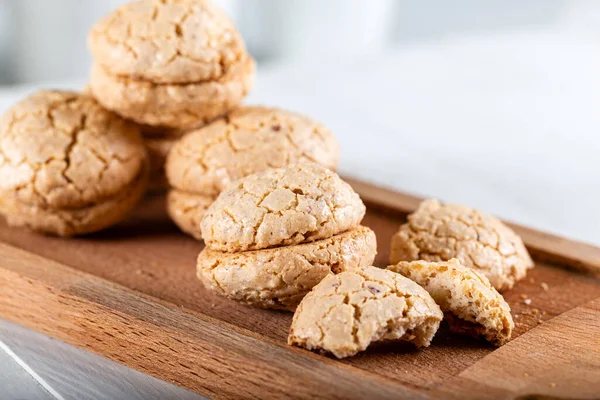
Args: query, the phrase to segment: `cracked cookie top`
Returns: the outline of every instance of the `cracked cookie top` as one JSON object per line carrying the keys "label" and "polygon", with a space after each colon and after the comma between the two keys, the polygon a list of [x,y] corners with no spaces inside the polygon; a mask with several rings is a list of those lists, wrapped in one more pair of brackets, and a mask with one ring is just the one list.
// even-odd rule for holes
{"label": "cracked cookie top", "polygon": [[217,79],[223,75],[231,65],[238,62],[246,53],[244,42],[233,23],[221,9],[208,0],[141,0],[126,4],[101,19],[91,30],[88,37],[88,45],[96,62],[100,63],[114,75],[124,75],[158,83],[189,83]]}
{"label": "cracked cookie top", "polygon": [[402,226],[392,239],[391,250],[391,265],[403,261],[425,260],[430,261],[446,261],[456,257],[464,266],[475,269],[487,277],[493,286],[498,290],[510,289],[515,283],[526,275],[527,269],[533,267],[533,263],[520,237],[511,229],[495,217],[464,206],[453,204],[441,204],[438,200],[430,199],[422,202],[417,211],[408,216],[408,222]]}
{"label": "cracked cookie top", "polygon": [[488,279],[473,269],[462,266],[456,258],[446,262],[427,262],[423,261],[403,262],[388,267],[387,269],[401,274],[417,283],[427,290],[436,302],[447,315],[451,330],[477,337],[482,337],[497,346],[501,346],[510,339],[514,325],[509,306],[504,299],[491,285]]}
{"label": "cracked cookie top", "polygon": [[173,148],[167,160],[166,171],[170,184],[175,188],[209,196],[216,196],[233,182],[248,175],[271,168],[277,168],[296,163],[313,162],[331,169],[337,168],[339,156],[339,146],[334,136],[327,128],[305,116],[280,109],[263,107],[240,107],[228,116],[187,134]]}
{"label": "cracked cookie top", "polygon": [[68,91],[40,91],[22,100],[6,112],[0,119],[0,194],[13,197],[20,202],[32,205],[55,208],[75,208],[89,205],[116,194],[139,177],[147,162],[147,157],[138,128],[99,106],[91,97]]}
{"label": "cracked cookie top", "polygon": [[238,181],[221,193],[207,211],[201,223],[202,236],[207,246],[215,250],[231,252],[262,249],[271,247],[297,244],[331,237],[359,225],[367,210],[356,192],[335,173],[316,164],[299,164],[284,168],[272,169],[251,175]]}
{"label": "cracked cookie top", "polygon": [[375,267],[365,267],[326,277],[307,294],[299,305],[294,315],[288,339],[289,345],[297,345],[312,350],[322,350],[333,353],[338,358],[348,357],[366,349],[371,343],[386,340],[409,341],[420,347],[429,345],[438,328],[443,315],[439,307],[427,292],[414,282],[396,273]]}

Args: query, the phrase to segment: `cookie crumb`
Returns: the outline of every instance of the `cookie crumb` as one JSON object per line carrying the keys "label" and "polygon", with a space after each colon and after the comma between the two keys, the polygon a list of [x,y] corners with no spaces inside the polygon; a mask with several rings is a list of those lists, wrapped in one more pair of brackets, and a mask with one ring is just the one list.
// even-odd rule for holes
{"label": "cookie crumb", "polygon": [[529,278],[529,283],[534,284],[535,282],[534,278]]}
{"label": "cookie crumb", "polygon": [[529,375],[526,371],[524,374],[525,377],[528,377]]}
{"label": "cookie crumb", "polygon": [[555,386],[556,388],[556,383],[552,382],[551,384],[550,382],[550,386],[554,388]]}
{"label": "cookie crumb", "polygon": [[529,305],[530,305],[532,301],[531,300],[530,298],[525,298],[523,301],[524,304]]}
{"label": "cookie crumb", "polygon": [[547,283],[543,282],[540,284],[541,288],[545,291],[548,291],[549,289],[549,287]]}
{"label": "cookie crumb", "polygon": [[527,299],[529,297],[524,293],[519,296],[523,299]]}

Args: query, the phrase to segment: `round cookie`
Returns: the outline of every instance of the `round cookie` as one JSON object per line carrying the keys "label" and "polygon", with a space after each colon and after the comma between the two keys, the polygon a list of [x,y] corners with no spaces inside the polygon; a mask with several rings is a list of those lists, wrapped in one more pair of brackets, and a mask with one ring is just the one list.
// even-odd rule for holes
{"label": "round cookie", "polygon": [[206,212],[201,225],[203,238],[207,246],[214,250],[232,252],[262,249],[277,246],[292,245],[327,238],[358,226],[365,214],[366,209],[357,193],[335,173],[317,164],[299,164],[288,167],[268,170],[245,177],[222,192]]}
{"label": "round cookie", "polygon": [[140,199],[147,185],[148,175],[148,160],[138,128],[99,106],[91,97],[68,91],[40,91],[17,103],[0,118],[0,211],[11,225],[24,226],[42,232],[66,236],[96,231],[122,220]]}
{"label": "round cookie", "polygon": [[174,223],[184,232],[199,240],[202,240],[201,230],[200,225],[207,209],[214,201],[214,197],[200,195],[178,190],[170,190],[167,196],[167,212]]}
{"label": "round cookie", "polygon": [[155,191],[162,191],[168,189],[169,185],[165,173],[165,164],[168,153],[178,140],[177,138],[167,137],[144,137],[144,144],[147,150],[150,163],[150,178],[149,189]]}
{"label": "round cookie", "polygon": [[207,0],[141,0],[123,5],[97,22],[90,32],[88,38],[88,45],[95,60],[115,76],[134,76],[138,79],[159,83],[186,83],[219,79],[246,54],[245,45],[234,24],[221,9],[212,2]]}
{"label": "round cookie", "polygon": [[285,309],[293,310],[305,295],[328,274],[341,272],[372,264],[376,254],[376,240],[374,232],[366,227],[360,226],[347,232],[315,242],[277,248],[236,253],[224,253],[206,248],[199,254],[197,274],[199,278],[207,288],[223,296],[252,305],[266,308]]}
{"label": "round cookie", "polygon": [[278,168],[297,163],[314,162],[330,169],[336,169],[339,158],[339,146],[333,134],[324,126],[303,115],[279,109],[263,107],[240,107],[227,116],[199,129],[190,132],[174,147],[167,161],[166,170],[171,186],[178,189],[215,197],[233,182],[248,175],[271,168]]}
{"label": "round cookie", "polygon": [[385,340],[408,341],[419,347],[428,347],[437,330],[443,315],[439,307],[425,290],[411,280],[390,271],[370,266],[326,277],[303,298],[294,315],[287,344],[303,347],[311,350],[322,350],[332,353],[338,358],[348,357],[363,351],[372,343]]}
{"label": "round cookie", "polygon": [[247,56],[227,69],[226,73],[217,79],[187,83],[159,84],[127,76],[112,75],[98,64],[92,65],[90,88],[95,98],[105,107],[116,112],[126,118],[141,124],[181,129],[193,127],[210,121],[222,115],[239,104],[252,87],[254,75],[255,65],[251,57]]}
{"label": "round cookie", "polygon": [[496,346],[501,346],[510,340],[514,325],[509,306],[501,295],[493,288],[488,279],[473,269],[462,266],[456,258],[446,262],[429,262],[423,261],[401,262],[386,269],[400,274],[412,280],[427,290],[445,314],[452,331],[486,339]]}
{"label": "round cookie", "polygon": [[390,264],[396,264],[400,261],[424,260],[429,261],[446,261],[456,257],[464,266],[475,269],[488,278],[491,284],[498,290],[510,289],[515,283],[526,275],[528,269],[533,267],[533,263],[520,237],[498,219],[489,215],[464,206],[453,204],[441,204],[438,200],[431,199],[422,202],[417,211],[408,216],[408,222],[402,225],[397,233],[392,237]]}

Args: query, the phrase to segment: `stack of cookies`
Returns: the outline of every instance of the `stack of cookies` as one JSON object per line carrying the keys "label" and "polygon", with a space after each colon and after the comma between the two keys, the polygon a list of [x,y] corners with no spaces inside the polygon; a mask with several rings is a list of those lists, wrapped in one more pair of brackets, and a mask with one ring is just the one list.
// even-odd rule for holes
{"label": "stack of cookies", "polygon": [[4,215],[9,225],[26,227],[39,232],[63,236],[69,236],[94,232],[112,225],[124,219],[141,198],[146,189],[149,172],[147,155],[137,126],[102,108],[94,99],[78,93],[54,90],[34,93],[11,108],[0,119],[0,213]]}
{"label": "stack of cookies", "polygon": [[313,162],[330,169],[336,169],[339,158],[339,146],[333,134],[327,128],[305,116],[284,110],[264,107],[240,107],[225,117],[203,127],[192,131],[175,144],[167,159],[166,172],[170,184],[172,188],[168,195],[168,211],[173,221],[185,232],[198,239],[203,239],[200,224],[206,210],[218,195],[233,182],[248,175],[271,168],[277,168],[296,163]]}
{"label": "stack of cookies", "polygon": [[247,304],[268,308],[293,310],[307,293],[327,275],[355,269],[373,264],[376,253],[376,240],[373,231],[360,225],[366,208],[357,194],[333,172],[316,164],[300,164],[284,168],[272,169],[251,175],[236,182],[223,192],[208,209],[201,223],[201,227],[206,247],[198,256],[197,273],[205,287],[219,294]]}
{"label": "stack of cookies", "polygon": [[174,140],[182,135],[185,129],[203,125],[228,112],[241,102],[251,87],[254,75],[255,63],[246,50],[244,42],[232,21],[216,6],[208,0],[143,0],[124,5],[99,21],[89,33],[88,44],[94,59],[89,86],[90,91],[100,104],[125,118],[144,126],[141,130],[148,135],[148,143],[155,160],[156,186],[161,186],[161,163]]}

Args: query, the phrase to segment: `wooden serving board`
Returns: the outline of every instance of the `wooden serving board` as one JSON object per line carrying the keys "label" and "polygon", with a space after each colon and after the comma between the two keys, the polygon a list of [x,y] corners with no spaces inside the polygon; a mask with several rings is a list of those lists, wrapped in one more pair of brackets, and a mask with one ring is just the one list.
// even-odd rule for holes
{"label": "wooden serving board", "polygon": [[[155,196],[142,204],[130,220],[119,226],[88,237],[66,240],[38,235],[0,225],[0,316],[150,374],[214,398],[599,398],[600,390],[600,249],[517,226],[536,261],[536,268],[512,290],[505,293],[516,322],[513,341],[498,349],[480,341],[451,334],[443,324],[430,347],[420,351],[408,344],[379,344],[358,355],[341,361],[286,345],[292,313],[251,308],[208,293],[195,277],[195,259],[203,245],[177,231],[165,215],[163,198]],[[350,180],[369,207],[364,223],[375,230],[379,242],[378,267],[387,265],[390,239],[407,213],[415,209],[420,199]]]}

